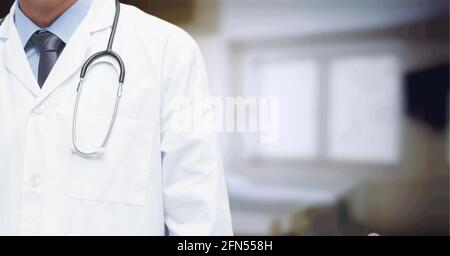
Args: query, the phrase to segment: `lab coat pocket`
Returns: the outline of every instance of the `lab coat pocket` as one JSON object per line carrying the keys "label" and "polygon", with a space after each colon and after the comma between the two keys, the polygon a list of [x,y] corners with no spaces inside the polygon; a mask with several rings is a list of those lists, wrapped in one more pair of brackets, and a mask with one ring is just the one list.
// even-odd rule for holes
{"label": "lab coat pocket", "polygon": [[[103,203],[109,203],[127,205],[145,205],[145,194],[151,163],[150,158],[151,152],[150,152],[154,130],[153,124],[145,121],[121,118],[118,117],[115,124],[110,140],[103,154],[99,156],[91,157],[84,157],[75,153],[71,157],[71,180],[69,196],[72,199],[95,201]],[[79,116],[78,125],[78,133],[79,145],[82,149],[91,150],[99,146],[105,135],[105,127],[109,122],[108,118]]]}

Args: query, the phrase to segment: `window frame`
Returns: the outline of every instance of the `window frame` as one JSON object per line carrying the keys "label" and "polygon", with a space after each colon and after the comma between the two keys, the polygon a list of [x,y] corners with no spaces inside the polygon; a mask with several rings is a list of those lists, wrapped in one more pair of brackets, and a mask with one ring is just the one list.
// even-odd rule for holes
{"label": "window frame", "polygon": [[323,38],[298,39],[297,40],[289,39],[272,40],[268,41],[261,40],[246,42],[233,42],[231,47],[232,57],[232,63],[236,63],[232,69],[235,78],[232,93],[236,95],[245,95],[244,88],[245,84],[242,78],[246,69],[244,66],[250,61],[257,63],[268,61],[289,61],[303,59],[317,61],[320,70],[319,85],[320,83],[318,104],[319,124],[318,140],[319,154],[317,158],[311,159],[285,158],[272,158],[250,157],[243,150],[244,142],[242,138],[246,134],[238,134],[230,138],[230,157],[237,163],[245,165],[265,167],[271,166],[279,168],[289,168],[302,166],[306,168],[336,169],[357,170],[364,168],[374,170],[384,170],[399,167],[402,151],[401,147],[403,138],[401,131],[404,125],[404,115],[402,115],[402,108],[403,98],[399,99],[400,109],[397,131],[398,136],[397,147],[397,159],[395,163],[362,161],[333,160],[327,152],[329,140],[328,135],[329,113],[328,113],[330,78],[330,66],[332,61],[343,57],[346,58],[375,55],[373,56],[388,55],[396,57],[400,66],[400,80],[405,70],[404,59],[404,47],[401,40],[394,38],[364,38],[356,39],[352,38],[323,40]]}

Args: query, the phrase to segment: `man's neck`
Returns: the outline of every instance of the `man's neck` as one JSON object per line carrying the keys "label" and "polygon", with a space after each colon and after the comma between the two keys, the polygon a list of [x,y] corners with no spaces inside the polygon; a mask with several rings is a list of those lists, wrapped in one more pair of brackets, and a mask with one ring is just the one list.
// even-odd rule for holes
{"label": "man's neck", "polygon": [[22,11],[25,15],[37,25],[43,28],[49,27],[52,23],[74,4],[78,0],[19,0],[19,4]]}

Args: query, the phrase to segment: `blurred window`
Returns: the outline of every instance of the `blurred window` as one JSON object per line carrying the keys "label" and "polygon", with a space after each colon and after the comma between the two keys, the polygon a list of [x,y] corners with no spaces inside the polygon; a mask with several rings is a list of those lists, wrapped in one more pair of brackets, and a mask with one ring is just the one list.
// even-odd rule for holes
{"label": "blurred window", "polygon": [[377,54],[352,56],[347,54],[315,57],[282,58],[269,58],[262,61],[254,61],[247,70],[246,91],[251,95],[257,95],[280,98],[280,138],[278,143],[270,144],[261,144],[256,135],[243,135],[247,156],[263,159],[297,159],[309,161],[346,162],[358,162],[382,164],[395,164],[399,157],[399,133],[401,105],[401,73],[399,59],[395,54]]}
{"label": "blurred window", "polygon": [[397,58],[392,56],[375,56],[338,58],[330,62],[329,91],[329,105],[328,136],[329,140],[327,144],[329,157],[334,160],[394,163],[398,157],[398,130],[400,115],[400,95],[401,91],[399,76],[400,72]]}
{"label": "blurred window", "polygon": [[272,144],[257,144],[250,150],[261,157],[294,158],[310,159],[318,156],[318,111],[319,89],[319,66],[316,61],[308,60],[286,60],[288,61],[262,64],[258,71],[260,82],[260,95],[264,97],[279,97],[280,107],[280,123],[279,142]]}

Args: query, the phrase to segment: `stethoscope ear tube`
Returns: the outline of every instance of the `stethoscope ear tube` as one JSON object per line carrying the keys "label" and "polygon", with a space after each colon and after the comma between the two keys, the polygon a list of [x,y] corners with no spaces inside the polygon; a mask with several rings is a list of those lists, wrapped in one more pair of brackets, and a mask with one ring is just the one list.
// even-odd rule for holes
{"label": "stethoscope ear tube", "polygon": [[[118,0],[115,1],[116,7],[116,11],[108,44],[107,50],[96,53],[92,56],[83,64],[80,75],[80,80],[77,87],[77,92],[73,115],[72,132],[73,151],[84,157],[96,157],[104,154],[107,145],[110,139],[117,116],[120,100],[122,96],[124,80],[125,80],[125,66],[121,57],[116,53],[112,49],[120,14],[120,4]],[[79,147],[77,137],[77,125],[79,104],[82,93],[85,78],[89,68],[95,61],[105,57],[110,57],[117,61],[119,68],[119,80],[114,109],[108,129],[101,145],[96,150],[88,152],[84,151]]]}

